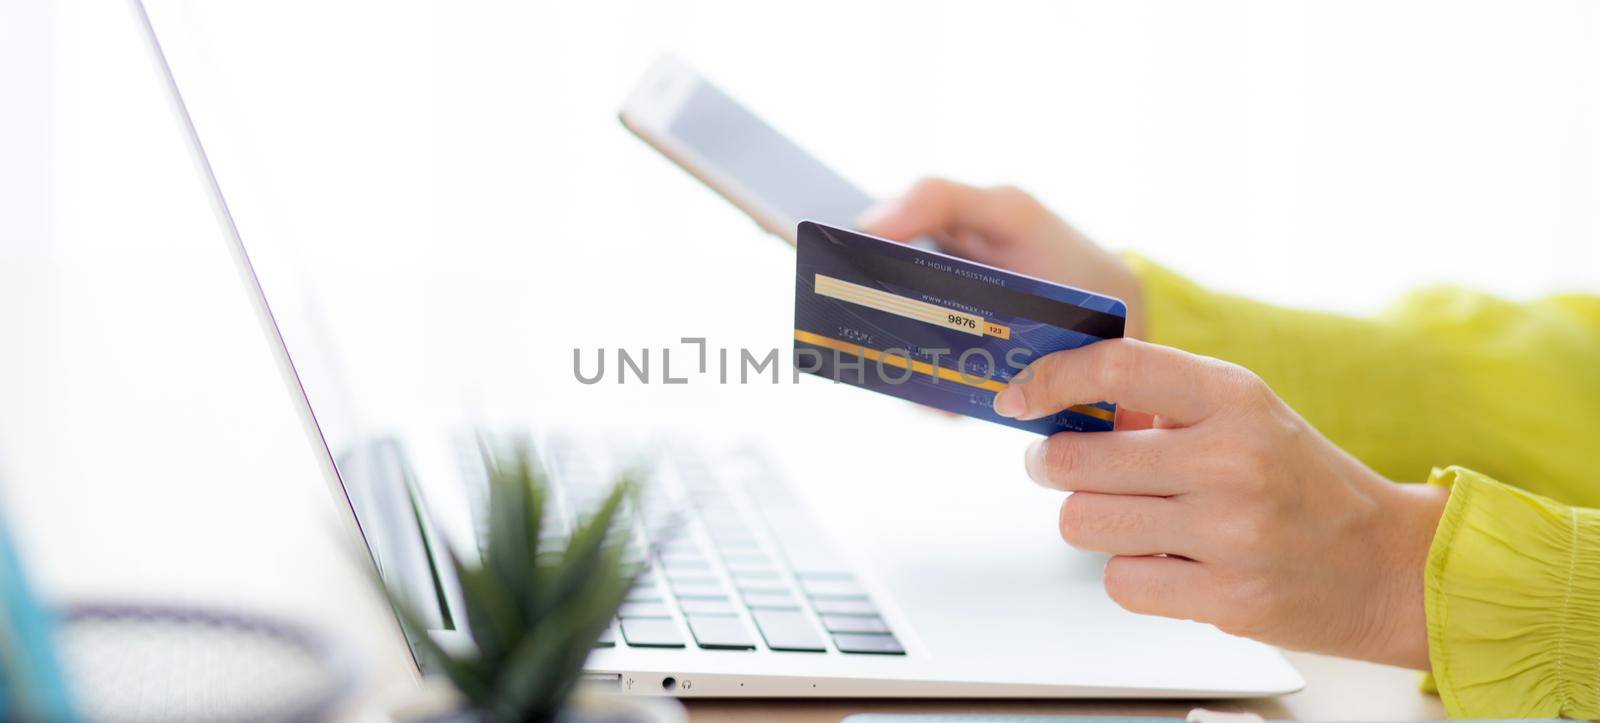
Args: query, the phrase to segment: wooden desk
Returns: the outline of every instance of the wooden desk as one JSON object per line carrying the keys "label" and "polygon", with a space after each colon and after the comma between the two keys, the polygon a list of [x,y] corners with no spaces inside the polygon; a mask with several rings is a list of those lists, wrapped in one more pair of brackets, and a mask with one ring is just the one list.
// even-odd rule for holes
{"label": "wooden desk", "polygon": [[1235,701],[1007,701],[981,700],[937,701],[915,700],[723,701],[699,700],[688,704],[693,723],[760,723],[834,723],[853,713],[1061,715],[1122,715],[1182,717],[1193,707],[1254,712],[1268,719],[1326,720],[1380,720],[1441,719],[1446,716],[1439,697],[1419,691],[1419,674],[1414,671],[1302,653],[1288,653],[1287,657],[1309,682],[1303,691],[1278,698]]}

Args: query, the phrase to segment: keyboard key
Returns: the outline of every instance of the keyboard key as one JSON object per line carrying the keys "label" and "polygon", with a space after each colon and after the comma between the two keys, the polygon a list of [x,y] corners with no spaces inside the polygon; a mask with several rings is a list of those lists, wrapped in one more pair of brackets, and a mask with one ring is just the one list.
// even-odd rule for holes
{"label": "keyboard key", "polygon": [[690,580],[672,581],[671,587],[675,595],[681,598],[696,597],[723,597],[727,595],[726,588],[718,581],[714,579],[696,579]]}
{"label": "keyboard key", "polygon": [[807,595],[813,598],[866,598],[866,592],[862,586],[852,579],[819,579],[811,577],[802,577],[799,582]]}
{"label": "keyboard key", "polygon": [[816,580],[849,580],[854,578],[849,572],[841,571],[822,571],[812,570],[808,571],[797,572],[795,576],[803,581]]}
{"label": "keyboard key", "polygon": [[764,583],[776,582],[780,579],[777,570],[730,570],[731,576],[736,585],[750,584],[757,587]]}
{"label": "keyboard key", "polygon": [[709,582],[714,582],[716,579],[709,570],[696,570],[690,571],[682,570],[666,571],[665,576],[669,584],[687,583],[691,584]]}
{"label": "keyboard key", "polygon": [[700,546],[695,540],[684,537],[678,537],[662,541],[658,546],[663,553],[688,554],[696,554],[700,552]]}
{"label": "keyboard key", "polygon": [[826,648],[819,632],[811,621],[802,613],[796,610],[755,609],[752,613],[758,627],[769,648],[779,651],[825,652]]}
{"label": "keyboard key", "polygon": [[890,632],[888,625],[878,616],[858,616],[824,615],[821,618],[824,627],[831,633],[880,634],[886,634]]}
{"label": "keyboard key", "polygon": [[798,601],[794,596],[786,592],[747,592],[741,595],[746,605],[753,609],[792,609],[797,611],[800,607]]}
{"label": "keyboard key", "polygon": [[847,567],[836,558],[823,556],[809,555],[801,557],[786,552],[786,558],[789,563],[789,568],[794,571],[797,576],[811,576],[815,577],[832,576],[848,576]]}
{"label": "keyboard key", "polygon": [[617,616],[621,618],[668,618],[670,614],[667,607],[659,601],[653,602],[625,602],[618,611]]}
{"label": "keyboard key", "polygon": [[635,588],[629,591],[625,599],[628,602],[636,602],[640,603],[651,602],[661,602],[661,597],[653,586],[649,588]]}
{"label": "keyboard key", "polygon": [[768,579],[760,579],[745,581],[736,581],[736,586],[742,591],[758,592],[762,591],[773,592],[787,592],[792,590],[791,586],[785,581],[775,577]]}
{"label": "keyboard key", "polygon": [[703,558],[693,558],[691,559],[663,559],[662,564],[669,577],[680,574],[707,574],[710,570],[710,564]]}
{"label": "keyboard key", "polygon": [[877,616],[877,611],[870,600],[858,598],[842,598],[838,599],[826,598],[820,598],[812,601],[813,608],[821,615],[836,615]]}
{"label": "keyboard key", "polygon": [[681,585],[693,586],[720,582],[707,571],[695,573],[678,572],[669,574],[666,579],[669,587],[676,589]]}
{"label": "keyboard key", "polygon": [[676,625],[669,619],[655,618],[622,619],[621,626],[622,636],[629,646],[644,647],[677,648],[685,647],[685,642]]}
{"label": "keyboard key", "polygon": [[755,638],[738,617],[722,615],[692,615],[687,619],[696,642],[701,648],[714,649],[747,650],[755,648]]}
{"label": "keyboard key", "polygon": [[674,564],[706,565],[706,558],[697,550],[684,550],[669,548],[660,551],[659,556],[666,568],[671,569]]}
{"label": "keyboard key", "polygon": [[604,630],[596,641],[594,647],[601,648],[605,648],[614,647],[616,643],[615,630],[609,627]]}
{"label": "keyboard key", "polygon": [[[687,614],[691,615],[698,614],[710,614],[731,615],[737,613],[737,606],[727,597],[709,598],[706,598],[687,598],[679,600],[681,609]],[[858,632],[850,630],[842,632]]]}
{"label": "keyboard key", "polygon": [[906,654],[904,648],[894,636],[878,634],[873,635],[840,633],[832,636],[835,645],[841,652],[863,654],[900,655]]}
{"label": "keyboard key", "polygon": [[722,554],[723,559],[729,571],[765,571],[776,570],[770,558],[760,553],[731,552]]}

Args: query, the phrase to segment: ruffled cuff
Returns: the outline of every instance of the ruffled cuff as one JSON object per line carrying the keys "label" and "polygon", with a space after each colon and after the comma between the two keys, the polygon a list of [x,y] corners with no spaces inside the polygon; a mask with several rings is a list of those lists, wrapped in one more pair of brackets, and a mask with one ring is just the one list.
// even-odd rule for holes
{"label": "ruffled cuff", "polygon": [[1431,547],[1425,577],[1425,598],[1433,680],[1451,717],[1494,718],[1568,717],[1592,719],[1600,717],[1600,511],[1567,506],[1458,467],[1435,471],[1428,482],[1453,489]]}

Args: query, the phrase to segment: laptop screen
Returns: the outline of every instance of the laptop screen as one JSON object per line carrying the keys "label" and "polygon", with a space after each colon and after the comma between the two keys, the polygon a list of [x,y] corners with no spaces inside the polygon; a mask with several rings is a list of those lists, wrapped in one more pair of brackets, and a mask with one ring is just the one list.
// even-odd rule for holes
{"label": "laptop screen", "polygon": [[[246,197],[254,218],[270,218],[271,190],[251,175],[238,138],[228,139],[221,114],[196,113],[184,93],[205,83],[198,59],[204,46],[176,16],[177,9],[150,8],[140,1],[141,24],[152,60],[167,79],[166,91],[219,224],[219,231],[230,247],[309,434],[325,457],[324,471],[333,490],[350,511],[354,523],[386,584],[402,591],[425,621],[436,627],[448,627],[450,621],[441,601],[419,514],[411,501],[417,497],[410,475],[393,442],[366,425],[352,404],[337,339],[323,316],[320,298],[305,256],[285,229],[265,222],[245,228],[238,221],[236,200]],[[231,149],[225,162],[209,151],[207,140],[219,137]]]}

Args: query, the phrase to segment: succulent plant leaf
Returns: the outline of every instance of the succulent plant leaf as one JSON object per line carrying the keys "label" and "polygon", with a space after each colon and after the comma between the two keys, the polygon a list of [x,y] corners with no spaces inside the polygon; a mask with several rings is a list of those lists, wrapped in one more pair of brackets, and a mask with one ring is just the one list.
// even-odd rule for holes
{"label": "succulent plant leaf", "polygon": [[485,661],[499,660],[515,645],[524,627],[522,609],[515,594],[506,588],[502,579],[485,568],[472,567],[464,563],[452,549],[450,558],[463,592],[462,597],[472,638],[479,651],[479,658]]}
{"label": "succulent plant leaf", "polygon": [[529,520],[542,513],[543,495],[522,477],[518,467],[508,469],[503,466],[491,474],[488,515],[489,527],[488,542],[483,555],[485,567],[494,572],[500,579],[508,581],[526,581],[533,578],[539,529],[529,524]]}
{"label": "succulent plant leaf", "polygon": [[622,547],[624,543],[614,542],[613,533],[618,526],[618,515],[623,503],[631,493],[633,483],[625,477],[613,489],[587,522],[581,524],[575,529],[564,554],[557,565],[554,578],[542,593],[542,599],[536,602],[540,611],[560,604],[578,592],[602,560],[603,555],[608,549]]}
{"label": "succulent plant leaf", "polygon": [[583,667],[598,637],[610,624],[642,569],[629,560],[629,540],[636,527],[637,474],[625,473],[595,509],[582,511],[564,545],[543,545],[552,496],[544,470],[531,444],[522,439],[503,446],[481,434],[477,441],[488,474],[488,528],[476,560],[463,559],[454,549],[446,548],[460,588],[475,651],[451,654],[426,635],[426,629],[398,592],[386,591],[435,669],[454,684],[475,711],[499,723],[556,720],[581,678]]}
{"label": "succulent plant leaf", "polygon": [[502,703],[514,710],[537,710],[537,701],[564,701],[578,682],[593,642],[610,623],[610,616],[597,618],[592,612],[597,609],[615,610],[621,603],[631,585],[610,579],[597,581],[571,604],[558,610],[510,655],[495,686],[501,693]]}

